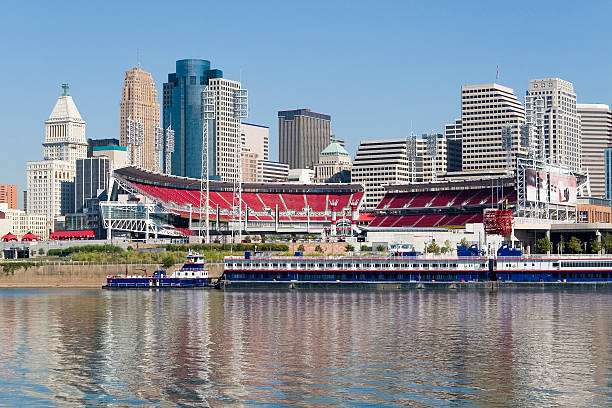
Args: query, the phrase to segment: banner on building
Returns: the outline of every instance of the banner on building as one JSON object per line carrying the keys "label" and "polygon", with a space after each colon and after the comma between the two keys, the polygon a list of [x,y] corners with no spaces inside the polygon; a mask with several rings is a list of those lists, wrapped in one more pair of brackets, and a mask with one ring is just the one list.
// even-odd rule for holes
{"label": "banner on building", "polygon": [[533,202],[537,201],[537,174],[535,169],[525,169],[526,187],[526,197],[527,201],[531,201]]}
{"label": "banner on building", "polygon": [[550,204],[559,204],[571,206],[575,206],[577,201],[577,187],[576,178],[568,175],[554,174],[550,173]]}

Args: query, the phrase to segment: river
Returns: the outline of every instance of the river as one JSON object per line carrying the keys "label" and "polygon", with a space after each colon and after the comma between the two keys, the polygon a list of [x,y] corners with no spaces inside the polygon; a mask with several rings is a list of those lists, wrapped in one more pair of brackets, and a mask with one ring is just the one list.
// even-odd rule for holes
{"label": "river", "polygon": [[493,292],[486,290],[439,291],[435,290],[330,292],[322,291],[248,291],[224,292],[212,290],[136,291],[0,289],[0,406],[72,406],[95,405],[134,406],[292,406],[315,407],[344,406],[415,406],[419,407],[488,406],[612,406],[612,291],[508,290]]}

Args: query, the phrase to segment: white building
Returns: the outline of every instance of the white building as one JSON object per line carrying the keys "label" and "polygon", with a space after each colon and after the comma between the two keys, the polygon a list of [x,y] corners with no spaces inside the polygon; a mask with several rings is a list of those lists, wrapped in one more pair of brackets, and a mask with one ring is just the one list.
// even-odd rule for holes
{"label": "white building", "polygon": [[241,142],[241,119],[235,116],[234,99],[235,91],[242,88],[240,82],[223,78],[210,78],[207,90],[215,92],[215,115],[214,126],[215,134],[214,145],[212,142],[210,147],[214,146],[214,157],[211,157],[210,172],[223,181],[233,181],[238,179],[239,159],[242,151]]}
{"label": "white building", "polygon": [[303,184],[311,184],[313,180],[314,176],[314,170],[310,169],[289,169],[288,176],[288,182],[298,183]]}
{"label": "white building", "polygon": [[288,164],[276,162],[261,160],[257,160],[257,182],[286,182],[288,178],[289,166]]}
{"label": "white building", "polygon": [[27,162],[27,170],[28,212],[32,214],[40,214],[46,216],[47,230],[53,229],[54,218],[72,211],[74,200],[74,182],[76,159],[87,158],[87,143],[85,135],[85,122],[82,118],[72,98],[68,93],[68,85],[62,85],[63,91],[45,124],[44,161]]}
{"label": "white building", "polygon": [[268,161],[269,159],[269,127],[265,126],[247,123],[241,123],[241,136],[242,146],[248,148],[251,153],[257,154],[257,159]]}
{"label": "white building", "polygon": [[48,119],[45,123],[45,139],[43,144],[44,150],[44,160],[63,160],[75,163],[77,159],[87,158],[87,142],[85,134],[86,123],[82,118],[72,98],[69,94],[69,88],[67,84],[62,85],[63,90],[62,94],[58,99]]}
{"label": "white building", "polygon": [[512,141],[510,170],[514,169],[516,165],[516,154],[525,152],[519,147],[519,137],[520,127],[524,122],[525,114],[523,106],[514,94],[514,89],[493,83],[487,84],[462,86],[462,108],[461,129],[462,151],[462,171],[471,173],[494,172],[504,173],[508,171],[507,151],[502,148],[502,128],[509,126],[511,130]]}
{"label": "white building", "polygon": [[573,171],[580,171],[582,166],[581,161],[581,125],[580,116],[577,110],[577,102],[572,83],[558,78],[530,79],[527,96],[542,97],[544,104],[544,125],[545,155],[555,163],[565,165]]}
{"label": "white building", "polygon": [[314,165],[315,178],[315,182],[320,183],[325,183],[334,176],[337,175],[343,171],[350,171],[351,167],[351,159],[350,155],[342,145],[336,141],[332,141],[320,154],[318,164]]}
{"label": "white building", "polygon": [[[430,182],[433,177],[433,158],[427,155],[427,137],[422,137],[415,137],[415,156],[414,167],[409,156],[408,146],[410,142],[410,137],[406,138],[362,141],[360,145],[351,169],[351,182],[363,184],[365,193],[362,202],[363,211],[373,211],[385,195],[385,185],[406,184],[413,182]],[[436,177],[446,173],[446,139],[440,134],[436,134],[437,150],[435,157]]]}
{"label": "white building", "polygon": [[0,237],[10,233],[17,236],[20,240],[26,233],[32,233],[42,239],[48,239],[48,231],[46,223],[46,217],[43,215],[33,214],[29,214],[24,211],[16,209],[9,209],[7,203],[0,203]]}

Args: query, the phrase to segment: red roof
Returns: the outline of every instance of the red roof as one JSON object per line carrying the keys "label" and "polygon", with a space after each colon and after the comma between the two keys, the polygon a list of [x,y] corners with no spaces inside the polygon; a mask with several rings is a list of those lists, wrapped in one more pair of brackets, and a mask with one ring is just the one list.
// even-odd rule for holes
{"label": "red roof", "polygon": [[14,235],[10,233],[8,233],[2,237],[1,240],[2,242],[17,241],[18,241],[17,237]]}
{"label": "red roof", "polygon": [[24,235],[21,240],[24,241],[41,241],[41,238],[32,233],[28,233]]}
{"label": "red roof", "polygon": [[57,231],[51,234],[49,238],[53,240],[72,239],[82,239],[95,238],[95,234],[93,230],[85,230],[81,231]]}

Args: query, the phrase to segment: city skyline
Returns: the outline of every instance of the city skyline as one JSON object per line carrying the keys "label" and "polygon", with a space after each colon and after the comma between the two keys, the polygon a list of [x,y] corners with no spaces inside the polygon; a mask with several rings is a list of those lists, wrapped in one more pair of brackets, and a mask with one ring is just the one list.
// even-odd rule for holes
{"label": "city skyline", "polygon": [[[24,162],[37,159],[37,149],[44,136],[41,129],[60,84],[67,81],[88,125],[88,136],[92,138],[118,137],[118,106],[125,71],[139,65],[153,75],[158,95],[162,92],[161,85],[177,59],[200,58],[212,60],[225,71],[225,76],[239,80],[250,90],[250,122],[270,126],[270,160],[278,159],[276,111],[305,108],[333,115],[332,133],[345,139],[348,151],[354,155],[360,140],[403,137],[413,131],[418,134],[431,131],[442,132],[444,126],[460,116],[460,91],[462,85],[496,82],[512,88],[522,104],[531,78],[561,77],[574,84],[579,103],[611,103],[609,97],[612,81],[605,73],[609,61],[598,52],[610,34],[603,17],[611,7],[605,2],[554,8],[545,4],[529,5],[529,16],[521,7],[497,5],[491,10],[484,10],[475,4],[450,5],[435,10],[424,5],[385,4],[373,9],[358,4],[349,8],[331,4],[329,13],[319,16],[320,29],[313,32],[307,22],[316,12],[311,9],[290,17],[271,7],[238,2],[229,6],[213,5],[213,9],[221,15],[239,15],[243,30],[237,30],[246,42],[202,43],[196,39],[200,30],[185,24],[175,28],[179,35],[193,35],[194,39],[177,43],[163,32],[155,32],[153,22],[162,21],[163,11],[150,12],[150,20],[134,23],[145,31],[132,43],[122,41],[116,46],[120,34],[108,30],[115,16],[109,11],[102,12],[107,18],[91,25],[92,7],[86,4],[69,22],[58,26],[53,22],[62,19],[63,10],[37,9],[36,5],[9,6],[8,14],[28,16],[27,23],[18,30],[28,33],[3,46],[7,59],[19,61],[33,54],[46,60],[44,75],[23,64],[8,64],[1,69],[5,78],[28,77],[28,81],[7,81],[8,97],[2,102],[6,120],[5,140],[15,133],[25,142],[0,153],[5,171],[4,183],[19,185],[20,192],[25,186]],[[574,28],[559,33],[558,41],[539,47],[530,46],[528,27],[536,23],[542,32],[565,25]],[[43,30],[49,43],[66,37],[75,38],[75,49],[61,52],[39,45],[38,38]],[[370,87],[355,81],[366,72],[379,72],[391,85]],[[252,15],[274,20],[273,28],[265,29]],[[307,38],[301,47],[291,50],[287,45],[302,37]],[[16,31],[19,18],[14,18],[3,29]],[[199,4],[193,3],[190,21],[197,20]],[[221,27],[219,22],[209,21],[210,31]],[[276,37],[285,28],[295,35]],[[384,126],[371,118],[397,118],[384,121]],[[123,4],[124,13],[130,13],[133,6]],[[498,19],[488,19],[488,13],[500,14]],[[597,56],[598,64],[583,64]],[[589,21],[575,27],[573,21]],[[459,41],[470,46],[466,49],[458,46]],[[341,13],[342,21],[331,18]],[[500,77],[495,82],[498,65]],[[85,46],[100,42],[98,47]]]}

